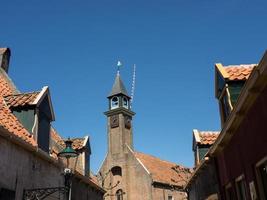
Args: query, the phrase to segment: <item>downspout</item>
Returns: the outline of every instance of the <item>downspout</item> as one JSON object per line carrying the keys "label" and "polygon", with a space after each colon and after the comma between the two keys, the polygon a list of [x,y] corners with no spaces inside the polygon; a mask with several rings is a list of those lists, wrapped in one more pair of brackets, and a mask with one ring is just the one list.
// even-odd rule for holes
{"label": "downspout", "polygon": [[32,132],[34,136],[34,139],[37,143],[38,139],[38,122],[39,110],[37,106],[35,110],[34,123],[32,128]]}

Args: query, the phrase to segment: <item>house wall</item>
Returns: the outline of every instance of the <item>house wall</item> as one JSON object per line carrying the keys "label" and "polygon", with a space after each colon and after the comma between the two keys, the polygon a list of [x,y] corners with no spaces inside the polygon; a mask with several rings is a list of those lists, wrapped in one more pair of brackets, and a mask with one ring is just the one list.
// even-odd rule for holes
{"label": "house wall", "polygon": [[187,189],[188,189],[188,199],[191,200],[201,200],[206,199],[212,195],[215,194],[219,194],[219,187],[217,179],[217,177],[215,169],[215,164],[213,160],[212,160],[206,164],[200,171]]}
{"label": "house wall", "polygon": [[151,199],[156,200],[169,200],[168,197],[169,196],[173,196],[171,197],[175,200],[185,200],[187,199],[187,195],[186,192],[179,191],[174,189],[172,189],[169,187],[165,187],[153,186],[152,190],[153,192],[152,194],[153,198]]}
{"label": "house wall", "polygon": [[60,174],[61,170],[53,164],[40,158],[32,153],[4,138],[0,136],[0,150],[1,154],[0,165],[0,188],[3,188],[15,191],[16,194],[15,197],[16,200],[22,200],[23,190],[25,189],[29,189],[47,187],[59,187],[64,185],[63,176]]}
{"label": "house wall", "polygon": [[103,193],[102,193],[94,188],[89,186],[89,185],[82,182],[79,179],[75,178],[72,181],[72,189],[71,194],[72,192],[72,196],[71,200],[103,200]]}
{"label": "house wall", "polygon": [[265,88],[253,105],[251,107],[238,129],[233,136],[230,142],[224,149],[216,158],[218,165],[222,195],[223,199],[225,199],[224,188],[230,182],[234,187],[234,180],[241,175],[245,176],[247,196],[248,199],[250,199],[249,191],[249,183],[253,181],[257,188],[257,184],[255,172],[255,166],[257,162],[264,158],[267,154],[267,136],[266,132],[267,124],[266,126],[267,116],[267,88]]}
{"label": "house wall", "polygon": [[[5,138],[0,135],[0,150],[1,154],[0,165],[0,189],[7,189],[15,192],[15,200],[22,200],[23,194],[23,190],[26,189],[46,188],[51,187],[64,187],[64,178],[62,174],[63,170],[59,166],[41,158],[34,153],[27,150]],[[98,200],[103,199],[103,193],[101,193],[94,188],[74,178],[73,187],[73,191],[72,195],[74,200],[87,200],[91,199]]]}
{"label": "house wall", "polygon": [[[105,187],[103,188],[107,190],[107,193],[105,195],[105,200],[117,200],[115,195],[117,190],[122,189],[125,194],[123,196],[123,200],[135,200],[139,199],[146,200],[152,200],[151,191],[152,187],[151,186],[152,184],[150,176],[143,167],[134,156],[132,151],[128,150],[123,157],[114,159],[114,155],[108,154],[106,159],[103,164],[100,170],[104,177],[106,173],[107,175],[103,182]],[[122,170],[122,177],[117,176],[113,176],[109,171],[113,166],[119,166]],[[111,187],[116,186],[111,189],[106,189]],[[117,185],[118,180],[121,182]]]}

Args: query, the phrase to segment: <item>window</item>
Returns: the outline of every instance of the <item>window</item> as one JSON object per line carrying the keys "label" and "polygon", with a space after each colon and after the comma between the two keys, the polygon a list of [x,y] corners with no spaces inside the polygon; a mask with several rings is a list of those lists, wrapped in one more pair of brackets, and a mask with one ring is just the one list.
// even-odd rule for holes
{"label": "window", "polygon": [[168,200],[174,200],[172,196],[170,195],[168,195]]}
{"label": "window", "polygon": [[128,109],[128,99],[125,97],[123,97],[123,107]]}
{"label": "window", "polygon": [[266,200],[267,198],[267,158],[263,159],[265,160],[259,162],[257,165],[257,172],[259,184],[260,188],[259,189],[261,197],[261,199],[265,199]]}
{"label": "window", "polygon": [[246,197],[246,189],[244,176],[241,176],[237,178],[236,181],[236,188],[238,199],[239,200],[244,200],[248,199]]}
{"label": "window", "polygon": [[7,200],[15,200],[15,191],[9,190],[4,188],[0,188],[0,199]]}
{"label": "window", "polygon": [[225,188],[226,195],[226,199],[229,200],[235,200],[234,192],[232,186],[230,182]]}
{"label": "window", "polygon": [[113,176],[119,175],[117,176],[122,176],[122,172],[121,167],[117,166],[116,166],[112,168],[111,171]]}
{"label": "window", "polygon": [[111,100],[111,109],[114,109],[119,107],[119,98],[115,96],[115,98],[114,96]]}
{"label": "window", "polygon": [[117,189],[116,196],[116,200],[123,200],[123,192],[120,188],[118,191]]}

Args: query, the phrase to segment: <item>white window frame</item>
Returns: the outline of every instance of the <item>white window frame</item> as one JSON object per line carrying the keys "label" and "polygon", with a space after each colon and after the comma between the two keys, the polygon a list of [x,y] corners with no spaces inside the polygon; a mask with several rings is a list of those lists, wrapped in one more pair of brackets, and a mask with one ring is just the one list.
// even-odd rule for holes
{"label": "white window frame", "polygon": [[242,175],[238,176],[235,180],[235,187],[237,195],[238,200],[243,200],[241,196],[240,198],[239,191],[238,182],[240,182],[244,181],[244,185],[245,189],[244,187],[245,191],[244,190],[245,194],[244,194],[246,199],[245,200],[247,199],[247,191],[245,177],[243,173]]}

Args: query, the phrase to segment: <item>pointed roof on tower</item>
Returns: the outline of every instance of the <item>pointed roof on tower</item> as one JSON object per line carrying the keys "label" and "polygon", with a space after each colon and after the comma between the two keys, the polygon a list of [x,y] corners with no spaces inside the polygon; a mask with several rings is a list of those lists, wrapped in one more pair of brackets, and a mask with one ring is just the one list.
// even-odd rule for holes
{"label": "pointed roof on tower", "polygon": [[115,95],[120,94],[122,94],[128,97],[131,97],[128,94],[126,89],[120,77],[120,76],[119,72],[118,72],[115,79],[112,89],[108,97],[108,98]]}

